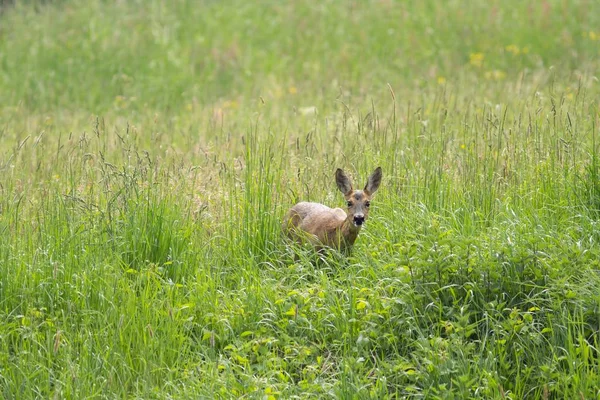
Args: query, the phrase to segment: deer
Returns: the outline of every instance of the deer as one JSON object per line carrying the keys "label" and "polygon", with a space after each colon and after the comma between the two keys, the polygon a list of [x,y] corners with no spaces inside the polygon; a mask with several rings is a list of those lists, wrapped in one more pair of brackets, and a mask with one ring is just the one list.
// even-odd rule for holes
{"label": "deer", "polygon": [[354,190],[351,181],[342,169],[338,168],[335,173],[335,180],[338,188],[344,195],[347,206],[345,210],[341,208],[331,208],[319,203],[311,202],[299,202],[288,211],[283,220],[282,228],[289,238],[299,244],[303,242],[309,242],[319,250],[325,247],[332,248],[347,254],[352,248],[362,227],[366,222],[372,197],[379,187],[382,179],[382,170],[379,166],[369,177],[363,190]]}

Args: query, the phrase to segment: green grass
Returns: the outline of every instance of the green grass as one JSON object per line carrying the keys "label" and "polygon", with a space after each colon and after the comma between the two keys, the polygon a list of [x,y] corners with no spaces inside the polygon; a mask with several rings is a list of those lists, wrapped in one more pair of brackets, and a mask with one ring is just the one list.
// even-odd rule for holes
{"label": "green grass", "polygon": [[[600,124],[600,8],[594,1],[499,2],[374,1],[221,2],[216,1],[18,1],[0,11],[0,395],[7,399],[46,398],[541,398],[598,398],[600,377],[600,200],[598,131]],[[332,175],[341,166],[361,184],[376,166],[382,166],[385,180],[374,198],[369,220],[349,258],[332,252],[318,257],[308,248],[289,248],[281,238],[280,221],[286,209],[301,199],[343,206]]]}

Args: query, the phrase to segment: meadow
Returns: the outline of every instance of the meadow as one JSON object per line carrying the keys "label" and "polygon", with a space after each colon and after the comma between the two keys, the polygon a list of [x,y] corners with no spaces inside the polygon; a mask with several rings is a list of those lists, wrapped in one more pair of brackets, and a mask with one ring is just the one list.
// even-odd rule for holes
{"label": "meadow", "polygon": [[[117,398],[382,399],[600,399],[600,81],[600,3],[591,0],[493,1],[296,0],[291,2],[226,0],[17,1],[0,4],[0,397],[7,399]],[[378,165],[383,168],[383,181],[372,202],[370,216],[349,257],[331,251],[317,256],[309,246],[293,246],[282,239],[280,224],[285,211],[300,199],[343,207],[333,174],[342,167],[361,185]]]}

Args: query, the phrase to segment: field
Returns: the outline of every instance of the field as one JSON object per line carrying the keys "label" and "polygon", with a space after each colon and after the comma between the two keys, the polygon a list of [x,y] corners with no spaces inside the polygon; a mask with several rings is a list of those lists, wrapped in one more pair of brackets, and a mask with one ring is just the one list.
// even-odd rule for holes
{"label": "field", "polygon": [[[0,397],[4,399],[166,398],[340,399],[599,399],[600,392],[600,3],[590,0],[494,1],[295,0],[290,2],[226,0],[17,1],[0,6]],[[333,177],[337,167],[344,168],[361,188],[377,165],[383,168],[383,182],[372,203],[370,217],[348,257],[332,251],[317,255],[309,246],[292,246],[282,239],[280,224],[285,211],[300,199],[344,206]]]}

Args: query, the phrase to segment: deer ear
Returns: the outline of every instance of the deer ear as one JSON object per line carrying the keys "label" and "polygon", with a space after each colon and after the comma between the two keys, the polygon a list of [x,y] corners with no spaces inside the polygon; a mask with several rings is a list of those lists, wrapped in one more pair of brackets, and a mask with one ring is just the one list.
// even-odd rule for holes
{"label": "deer ear", "polygon": [[381,182],[382,178],[382,171],[381,167],[377,167],[375,171],[369,176],[367,183],[364,189],[364,191],[371,195],[377,190]]}
{"label": "deer ear", "polygon": [[349,194],[352,191],[352,187],[350,179],[346,176],[342,169],[338,168],[336,171],[335,175],[336,183],[340,191],[345,195]]}

